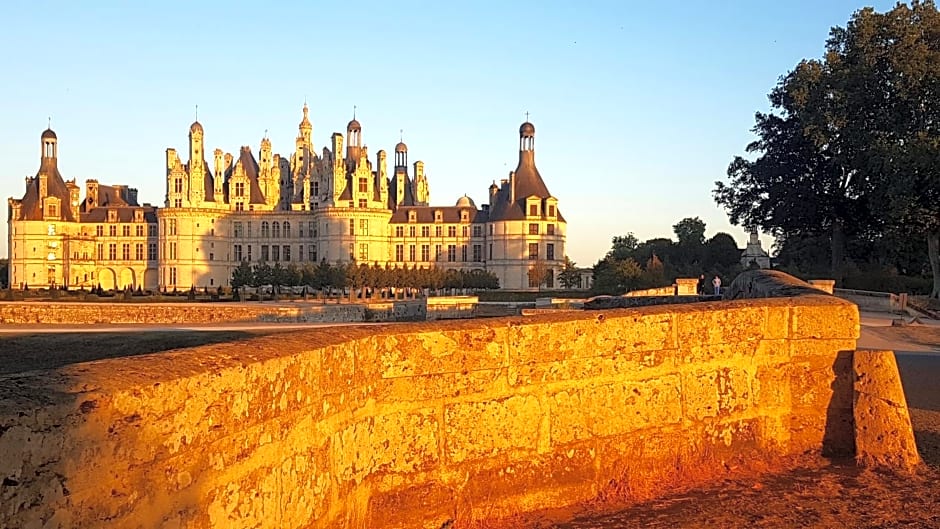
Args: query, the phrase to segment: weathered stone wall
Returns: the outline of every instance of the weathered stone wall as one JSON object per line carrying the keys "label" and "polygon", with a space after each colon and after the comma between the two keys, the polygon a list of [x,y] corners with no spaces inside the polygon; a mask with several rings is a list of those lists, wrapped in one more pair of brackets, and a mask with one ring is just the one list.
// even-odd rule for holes
{"label": "weathered stone wall", "polygon": [[419,301],[400,301],[363,304],[354,303],[324,304],[313,302],[267,303],[248,302],[242,303],[68,303],[42,302],[0,302],[0,324],[32,324],[36,323],[55,324],[176,324],[254,322],[348,322],[371,321],[423,321],[426,317],[425,302]]}
{"label": "weathered stone wall", "polygon": [[52,372],[36,372],[0,377],[0,527],[41,528],[111,527],[128,528],[437,528],[448,519],[488,518],[590,499],[612,483],[639,496],[665,491],[677,481],[688,481],[720,468],[734,456],[763,457],[825,450],[852,452],[852,355],[859,328],[856,306],[822,294],[798,297],[479,320],[296,332],[219,345],[72,366]]}

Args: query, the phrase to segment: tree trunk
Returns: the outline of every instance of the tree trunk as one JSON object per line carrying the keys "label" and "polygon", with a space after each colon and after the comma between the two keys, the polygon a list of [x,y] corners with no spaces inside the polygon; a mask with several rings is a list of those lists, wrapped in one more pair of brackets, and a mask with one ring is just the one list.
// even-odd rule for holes
{"label": "tree trunk", "polygon": [[932,290],[930,295],[933,299],[940,297],[940,230],[934,229],[927,232],[928,256],[931,267],[933,282]]}
{"label": "tree trunk", "polygon": [[841,220],[835,220],[832,225],[831,244],[831,269],[832,277],[835,281],[836,286],[842,287],[845,244],[844,228]]}

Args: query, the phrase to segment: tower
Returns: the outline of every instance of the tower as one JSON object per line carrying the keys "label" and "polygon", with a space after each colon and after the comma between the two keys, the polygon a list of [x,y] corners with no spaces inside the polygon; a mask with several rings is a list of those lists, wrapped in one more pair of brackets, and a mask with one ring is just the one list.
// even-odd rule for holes
{"label": "tower", "polygon": [[189,191],[187,198],[190,204],[196,206],[200,205],[204,198],[205,182],[205,162],[203,156],[204,134],[203,127],[198,121],[194,121],[190,127],[189,140],[190,155],[189,158],[189,183],[188,187]]}
{"label": "tower", "polygon": [[347,125],[347,139],[346,156],[347,170],[352,171],[359,161],[362,144],[361,124],[355,118],[355,112],[354,117]]}

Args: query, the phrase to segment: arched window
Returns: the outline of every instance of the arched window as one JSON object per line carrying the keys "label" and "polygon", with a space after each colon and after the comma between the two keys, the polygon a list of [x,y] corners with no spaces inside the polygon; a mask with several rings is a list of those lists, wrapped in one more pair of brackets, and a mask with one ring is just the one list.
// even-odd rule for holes
{"label": "arched window", "polygon": [[291,230],[290,223],[286,221],[283,224],[283,230],[284,238],[290,238],[291,236]]}
{"label": "arched window", "polygon": [[270,227],[268,222],[264,221],[261,225],[261,237],[266,238],[270,237]]}
{"label": "arched window", "polygon": [[280,238],[280,226],[279,222],[275,221],[272,225],[272,238]]}

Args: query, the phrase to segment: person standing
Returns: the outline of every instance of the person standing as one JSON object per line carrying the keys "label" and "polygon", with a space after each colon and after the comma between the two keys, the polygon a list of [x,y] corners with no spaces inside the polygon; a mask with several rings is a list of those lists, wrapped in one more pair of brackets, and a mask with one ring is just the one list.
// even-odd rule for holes
{"label": "person standing", "polygon": [[714,288],[714,295],[718,296],[719,294],[720,296],[721,284],[721,280],[720,278],[717,274],[712,281],[712,284]]}
{"label": "person standing", "polygon": [[706,280],[704,274],[701,274],[697,284],[697,294],[700,296],[704,296],[706,292]]}

